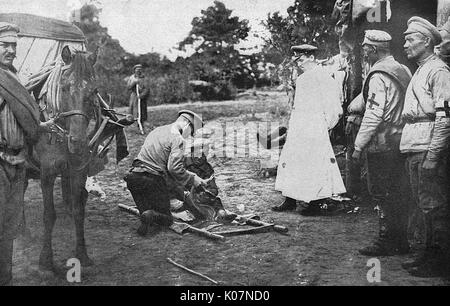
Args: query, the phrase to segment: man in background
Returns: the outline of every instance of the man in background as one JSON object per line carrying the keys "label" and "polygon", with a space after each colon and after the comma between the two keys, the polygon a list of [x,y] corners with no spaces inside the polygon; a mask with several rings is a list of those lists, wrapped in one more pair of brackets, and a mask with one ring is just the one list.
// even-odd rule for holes
{"label": "man in background", "polygon": [[127,84],[127,88],[130,92],[129,108],[129,112],[133,117],[135,119],[140,119],[139,123],[143,126],[145,121],[147,121],[147,100],[149,96],[148,81],[143,72],[143,65],[139,64],[133,67],[134,73],[128,79]]}

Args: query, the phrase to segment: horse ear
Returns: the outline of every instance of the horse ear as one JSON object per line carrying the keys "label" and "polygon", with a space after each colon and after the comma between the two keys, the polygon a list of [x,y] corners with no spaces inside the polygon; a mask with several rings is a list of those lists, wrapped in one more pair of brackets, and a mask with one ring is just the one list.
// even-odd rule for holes
{"label": "horse ear", "polygon": [[90,54],[88,58],[92,65],[93,66],[94,66],[97,60],[100,47],[97,47],[95,51],[91,54]]}
{"label": "horse ear", "polygon": [[69,47],[67,46],[65,46],[62,51],[61,54],[62,59],[66,65],[67,65],[71,64],[72,60],[72,54]]}

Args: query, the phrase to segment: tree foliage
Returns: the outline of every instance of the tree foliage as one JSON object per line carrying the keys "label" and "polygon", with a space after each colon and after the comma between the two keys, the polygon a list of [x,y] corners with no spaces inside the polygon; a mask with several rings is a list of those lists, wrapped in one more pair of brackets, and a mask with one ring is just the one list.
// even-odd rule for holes
{"label": "tree foliage", "polygon": [[264,24],[271,34],[269,39],[266,39],[267,47],[276,50],[284,60],[278,66],[277,72],[283,83],[288,83],[291,77],[293,66],[291,60],[292,54],[291,47],[295,45],[304,44],[311,44],[319,47],[318,57],[329,57],[338,53],[338,38],[334,29],[334,21],[330,17],[332,13],[334,5],[334,1],[324,0],[295,0],[292,6],[287,9],[287,16],[284,16],[278,12],[269,15]]}
{"label": "tree foliage", "polygon": [[232,16],[232,10],[226,8],[222,2],[218,1],[214,1],[214,6],[210,6],[205,10],[201,10],[201,17],[195,17],[192,21],[192,28],[187,38],[184,39],[180,44],[180,48],[184,50],[187,45],[194,45],[195,50],[200,53],[204,52],[214,54],[226,51],[224,50],[237,44],[242,40],[247,38],[250,29],[248,25],[248,20],[241,20],[236,16]]}
{"label": "tree foliage", "polygon": [[200,80],[214,84],[214,90],[217,99],[230,99],[235,95],[236,91],[235,86],[246,87],[241,81],[251,74],[245,63],[246,58],[242,55],[236,47],[241,41],[247,38],[250,30],[247,20],[232,15],[232,10],[228,9],[221,1],[215,1],[213,5],[201,11],[201,16],[195,17],[192,21],[192,28],[189,34],[179,45],[180,50],[187,50],[188,46],[196,52],[187,59],[186,63],[190,77],[195,80]]}
{"label": "tree foliage", "polygon": [[[216,100],[231,99],[237,94],[237,88],[249,88],[255,85],[266,85],[271,84],[272,80],[265,82],[260,78],[271,78],[273,68],[261,63],[267,59],[272,59],[278,58],[272,48],[265,49],[261,54],[242,55],[235,46],[247,37],[250,30],[247,20],[242,20],[232,14],[232,10],[227,9],[223,3],[215,0],[214,5],[202,11],[201,16],[192,19],[192,28],[188,36],[178,45],[181,50],[189,47],[194,50],[193,54],[187,58],[179,57],[174,63],[166,57],[154,52],[138,55],[126,52],[117,40],[113,39],[108,33],[108,29],[100,24],[100,17],[101,11],[93,0],[83,6],[78,14],[79,18],[74,22],[83,32],[87,39],[87,47],[90,52],[100,47],[96,68],[99,88],[105,97],[109,93],[117,105],[128,105],[129,93],[126,88],[125,79],[132,74],[132,67],[137,64],[142,64],[149,82],[150,94],[148,104],[153,105],[167,103],[180,103],[192,100]],[[212,85],[195,92],[190,82],[196,80],[200,80]]]}
{"label": "tree foliage", "polygon": [[265,25],[271,34],[271,38],[266,42],[275,48],[285,57],[291,57],[290,46],[301,44],[312,44],[318,46],[320,50],[319,56],[329,56],[338,52],[338,38],[334,30],[334,24],[330,17],[334,6],[334,1],[324,0],[295,0],[294,4],[287,9],[287,16],[285,17],[278,12],[273,14],[269,14]]}
{"label": "tree foliage", "polygon": [[127,52],[123,49],[118,40],[113,39],[108,33],[108,29],[100,25],[99,18],[101,11],[95,4],[89,3],[82,6],[80,13],[80,19],[73,23],[80,28],[86,36],[87,42],[87,50],[92,52],[99,48],[99,51],[95,67],[97,72],[99,89],[103,92],[111,95],[120,100],[120,104],[125,104],[127,99],[125,94],[126,90],[123,80],[124,65],[123,60]]}

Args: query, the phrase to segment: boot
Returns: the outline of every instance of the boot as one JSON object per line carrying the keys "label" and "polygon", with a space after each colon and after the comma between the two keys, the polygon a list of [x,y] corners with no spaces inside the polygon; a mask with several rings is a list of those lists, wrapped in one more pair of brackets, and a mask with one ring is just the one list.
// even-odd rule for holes
{"label": "boot", "polygon": [[12,280],[12,268],[13,246],[13,242],[12,238],[7,240],[0,240],[0,286],[6,286],[10,284]]}
{"label": "boot", "polygon": [[291,211],[295,210],[297,207],[296,200],[288,197],[287,196],[285,200],[281,205],[273,207],[272,206],[272,210],[276,212]]}
{"label": "boot", "polygon": [[306,208],[300,211],[300,214],[303,216],[319,216],[323,215],[323,213],[320,206],[321,202],[319,201],[311,201]]}
{"label": "boot", "polygon": [[429,252],[430,254],[430,250],[426,249],[423,253],[414,259],[409,261],[404,262],[400,265],[405,269],[408,270],[412,268],[417,267],[422,265],[429,260],[430,257]]}
{"label": "boot", "polygon": [[142,236],[146,236],[148,232],[150,226],[155,223],[155,216],[154,211],[150,210],[143,212],[140,217],[141,223],[141,224],[137,231],[138,235]]}
{"label": "boot", "polygon": [[408,237],[407,232],[407,223],[405,222],[401,222],[405,220],[398,218],[398,223],[395,229],[396,229],[395,233],[396,243],[393,248],[396,248],[399,255],[408,254],[410,251],[410,244],[407,238]]}
{"label": "boot", "polygon": [[379,215],[379,238],[372,245],[359,250],[360,255],[375,257],[380,256],[384,256],[403,255],[409,253],[410,250],[408,242],[404,239],[400,242],[398,238],[392,231],[393,225],[389,226],[388,225],[387,219],[382,210],[380,210]]}
{"label": "boot", "polygon": [[364,248],[359,250],[360,255],[375,257],[380,256],[386,256],[403,255],[409,253],[409,246],[408,248],[404,247],[400,247],[393,244],[392,243],[382,239],[377,239],[379,240],[375,241],[373,245]]}
{"label": "boot", "polygon": [[142,223],[146,224],[149,226],[157,225],[162,226],[168,227],[172,225],[173,221],[173,217],[156,211],[154,210],[148,210],[143,213],[142,213],[140,218]]}
{"label": "boot", "polygon": [[440,277],[446,277],[450,276],[450,264],[448,263],[448,259],[441,250],[434,250],[427,259],[423,261],[416,266],[408,269],[407,270],[412,276],[425,278]]}

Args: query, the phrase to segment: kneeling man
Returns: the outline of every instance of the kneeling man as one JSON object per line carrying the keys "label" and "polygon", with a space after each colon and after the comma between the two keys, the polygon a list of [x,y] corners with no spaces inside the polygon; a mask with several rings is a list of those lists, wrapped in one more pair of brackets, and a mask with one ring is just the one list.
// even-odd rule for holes
{"label": "kneeling man", "polygon": [[193,112],[185,110],[186,111],[180,111],[178,119],[172,124],[156,128],[147,137],[137,157],[134,161],[129,174],[124,178],[141,215],[141,225],[138,230],[138,234],[142,235],[146,234],[150,225],[154,224],[162,226],[169,226],[174,222],[170,211],[170,204],[169,191],[166,183],[168,176],[182,187],[192,183],[195,187],[202,185],[206,185],[207,182],[185,168],[184,164],[185,152],[185,139],[194,135],[197,130],[203,127],[203,122],[200,116]]}

